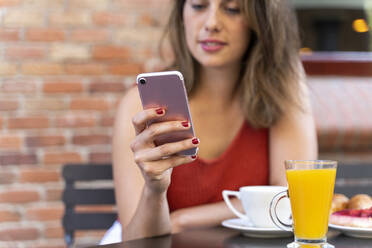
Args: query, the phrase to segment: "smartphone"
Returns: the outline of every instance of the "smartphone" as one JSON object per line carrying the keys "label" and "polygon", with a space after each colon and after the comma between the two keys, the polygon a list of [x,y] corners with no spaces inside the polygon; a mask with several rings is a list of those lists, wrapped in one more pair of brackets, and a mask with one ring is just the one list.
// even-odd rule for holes
{"label": "smartphone", "polygon": [[[153,108],[157,108],[161,107],[165,109],[165,115],[156,120],[151,121],[146,125],[150,125],[155,122],[172,121],[188,121],[191,125],[189,129],[161,135],[158,136],[154,142],[158,146],[166,143],[170,143],[179,141],[190,138],[195,137],[192,120],[190,113],[186,89],[185,88],[183,75],[178,71],[167,71],[165,72],[159,72],[143,73],[138,75],[136,80],[140,96],[142,103],[143,109]],[[196,155],[198,147],[179,152],[178,155],[182,155],[187,156]]]}

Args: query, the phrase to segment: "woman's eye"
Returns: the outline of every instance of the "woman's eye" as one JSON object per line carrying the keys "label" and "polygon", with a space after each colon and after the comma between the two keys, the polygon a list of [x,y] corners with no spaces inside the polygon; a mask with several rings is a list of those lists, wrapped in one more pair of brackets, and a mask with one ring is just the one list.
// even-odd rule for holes
{"label": "woman's eye", "polygon": [[195,10],[201,10],[205,8],[206,6],[203,4],[192,4],[192,8]]}
{"label": "woman's eye", "polygon": [[225,8],[225,11],[230,14],[239,14],[240,13],[240,9],[238,8]]}

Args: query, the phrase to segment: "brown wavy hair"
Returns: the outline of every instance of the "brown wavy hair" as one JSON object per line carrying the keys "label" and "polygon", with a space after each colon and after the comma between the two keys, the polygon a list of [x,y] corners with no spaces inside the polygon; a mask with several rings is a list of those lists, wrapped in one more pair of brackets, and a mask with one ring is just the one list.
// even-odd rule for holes
{"label": "brown wavy hair", "polygon": [[[300,90],[299,83],[304,74],[299,56],[299,40],[297,22],[294,12],[287,0],[239,0],[241,12],[246,18],[250,26],[251,37],[249,46],[241,64],[241,71],[239,79],[236,83],[234,93],[240,97],[246,120],[254,127],[269,127],[276,123],[290,104],[301,108],[300,101]],[[164,35],[168,37],[174,57],[171,68],[179,70],[183,73],[188,94],[192,95],[198,87],[198,63],[192,56],[187,47],[183,22],[183,11],[185,0],[174,0],[170,17]]]}

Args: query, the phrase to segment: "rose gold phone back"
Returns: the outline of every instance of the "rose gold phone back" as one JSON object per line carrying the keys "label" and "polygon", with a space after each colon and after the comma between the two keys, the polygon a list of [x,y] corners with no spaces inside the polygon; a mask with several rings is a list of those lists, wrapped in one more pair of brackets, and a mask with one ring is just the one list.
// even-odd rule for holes
{"label": "rose gold phone back", "polygon": [[[146,83],[144,84],[138,83],[139,92],[144,109],[161,107],[166,109],[166,114],[155,122],[174,120],[182,121],[186,120],[190,122],[191,126],[189,130],[174,132],[173,133],[159,136],[156,141],[156,145],[179,141],[188,138],[194,137],[194,132],[187,99],[187,95],[183,81],[177,74],[162,75],[158,75],[154,74],[142,74],[137,78],[146,78]],[[180,153],[181,155],[196,155],[197,150],[194,148]]]}

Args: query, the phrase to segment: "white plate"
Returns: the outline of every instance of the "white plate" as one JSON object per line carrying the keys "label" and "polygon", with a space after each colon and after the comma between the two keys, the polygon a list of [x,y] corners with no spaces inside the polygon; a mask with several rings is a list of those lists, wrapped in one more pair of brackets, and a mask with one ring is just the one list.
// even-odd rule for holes
{"label": "white plate", "polygon": [[329,227],[336,230],[340,231],[344,234],[348,236],[359,238],[372,238],[372,228],[362,228],[343,226],[339,225],[329,224]]}
{"label": "white plate", "polygon": [[287,237],[294,236],[292,232],[282,230],[278,228],[262,228],[258,227],[250,226],[250,223],[248,223],[239,218],[234,218],[236,219],[229,219],[222,222],[222,226],[233,229],[241,231],[243,235],[251,237],[260,238],[272,238]]}

